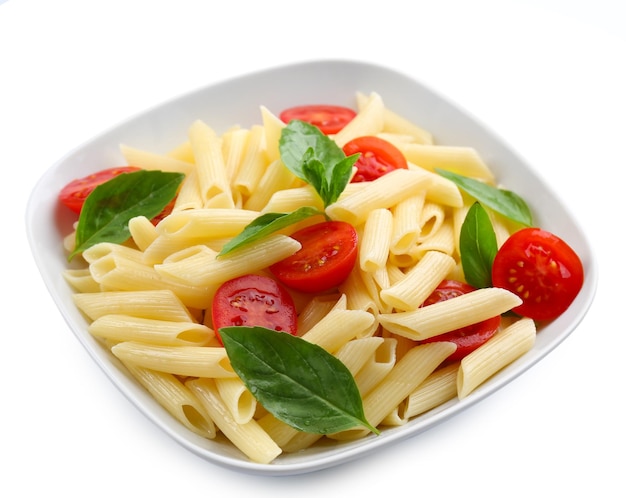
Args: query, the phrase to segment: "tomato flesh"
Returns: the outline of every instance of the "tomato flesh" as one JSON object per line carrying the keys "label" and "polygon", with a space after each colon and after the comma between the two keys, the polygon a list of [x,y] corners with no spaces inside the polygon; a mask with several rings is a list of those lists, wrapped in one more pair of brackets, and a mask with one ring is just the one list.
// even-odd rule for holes
{"label": "tomato flesh", "polygon": [[563,313],[571,304],[581,289],[584,281],[584,270],[580,258],[570,246],[556,235],[538,228],[524,228],[512,234],[504,243],[495,256],[492,268],[492,281],[494,286],[507,289],[516,294],[523,300],[522,304],[513,310],[520,315],[537,320],[551,320]]}
{"label": "tomato flesh", "polygon": [[79,215],[87,196],[99,185],[111,179],[119,174],[137,171],[141,168],[130,166],[120,166],[99,171],[82,178],[76,179],[68,183],[61,191],[59,195],[59,200],[63,204]]}
{"label": "tomato flesh", "polygon": [[292,297],[280,284],[270,277],[252,274],[248,274],[230,280],[222,284],[218,289],[214,297],[211,310],[213,326],[217,337],[220,342],[219,329],[223,327],[236,326],[258,326],[295,335],[297,331],[297,314]]}
{"label": "tomato flesh", "polygon": [[286,109],[280,113],[279,117],[284,123],[288,123],[293,119],[304,121],[318,127],[322,133],[329,135],[337,133],[356,116],[356,112],[349,108],[341,106],[331,105],[305,105],[301,106],[297,106]]}
{"label": "tomato flesh", "polygon": [[[489,340],[497,331],[501,322],[501,316],[499,315],[480,322],[452,331],[419,342],[422,343],[440,342],[444,341],[456,343],[457,347],[456,351],[447,358],[448,362],[459,361],[470,353]],[[443,280],[422,305],[425,306],[450,299],[476,290],[475,288],[466,283],[453,280]]]}
{"label": "tomato flesh", "polygon": [[302,292],[322,292],[335,288],[347,278],[354,267],[357,257],[357,245],[358,239],[356,231],[353,226],[348,223],[340,221],[326,221],[301,229],[290,236],[302,244],[302,248],[291,256],[271,266],[270,270],[281,282],[287,286]]}
{"label": "tomato flesh", "polygon": [[351,181],[354,183],[368,181],[372,181],[396,169],[407,169],[408,165],[407,161],[402,152],[390,142],[374,136],[362,136],[354,139],[345,144],[342,151],[348,156],[358,153],[362,154],[355,164],[357,171]]}

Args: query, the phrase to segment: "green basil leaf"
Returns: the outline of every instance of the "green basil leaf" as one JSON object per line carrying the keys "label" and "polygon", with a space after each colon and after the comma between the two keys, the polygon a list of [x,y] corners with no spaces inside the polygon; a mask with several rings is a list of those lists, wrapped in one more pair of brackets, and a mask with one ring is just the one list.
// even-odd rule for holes
{"label": "green basil leaf", "polygon": [[300,120],[293,120],[283,128],[279,142],[279,148],[282,160],[286,167],[298,177],[313,186],[322,199],[325,207],[335,202],[349,181],[352,167],[360,155],[356,154],[346,157],[344,152],[334,141],[324,134],[315,126]]}
{"label": "green basil leaf", "polygon": [[319,346],[293,335],[260,327],[226,327],[219,330],[232,367],[261,405],[278,419],[301,431],[319,434],[328,434],[362,426],[378,434],[378,430],[370,425],[365,419],[361,397],[352,374],[342,362]]}
{"label": "green basil leaf", "polygon": [[528,206],[522,198],[513,192],[491,186],[477,180],[445,170],[439,169],[435,171],[442,176],[454,182],[457,186],[465,191],[483,204],[506,217],[523,225],[528,226],[533,226],[532,215]]}
{"label": "green basil leaf", "polygon": [[463,222],[460,232],[460,254],[463,270],[467,283],[477,288],[490,287],[492,283],[491,272],[493,261],[498,250],[496,236],[487,211],[476,201],[470,208]]}
{"label": "green basil leaf", "polygon": [[267,213],[260,216],[246,226],[243,231],[226,243],[218,255],[218,257],[223,256],[239,248],[244,245],[257,241],[281,229],[315,215],[324,215],[324,213],[312,207],[302,207],[291,213]]}
{"label": "green basil leaf", "polygon": [[121,174],[98,186],[90,193],[82,207],[76,231],[76,242],[74,251],[70,254],[69,259],[100,242],[124,243],[129,237],[128,221],[134,217],[142,215],[148,218],[152,218],[159,214],[174,197],[185,175],[181,173],[145,170],[140,170],[134,172]]}

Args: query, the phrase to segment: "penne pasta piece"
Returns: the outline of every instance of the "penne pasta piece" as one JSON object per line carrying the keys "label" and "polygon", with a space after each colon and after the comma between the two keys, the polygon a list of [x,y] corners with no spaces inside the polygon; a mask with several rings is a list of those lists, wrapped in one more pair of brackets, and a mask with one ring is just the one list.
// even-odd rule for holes
{"label": "penne pasta piece", "polygon": [[245,424],[252,420],[256,410],[257,402],[254,397],[239,378],[215,378],[215,385],[224,404],[227,407],[236,423],[241,424]]}
{"label": "penne pasta piece", "polygon": [[83,293],[93,293],[101,291],[100,284],[95,281],[88,269],[79,268],[81,269],[67,269],[63,272],[63,276],[66,282],[71,285],[76,292]]}
{"label": "penne pasta piece", "polygon": [[166,277],[183,285],[198,288],[210,287],[214,288],[227,280],[249,273],[256,273],[293,254],[300,249],[301,245],[298,241],[284,235],[274,235],[266,237],[255,244],[243,247],[223,257],[216,257],[216,252],[203,245],[192,246],[172,255],[165,259],[163,263],[155,265],[155,272],[159,275]]}
{"label": "penne pasta piece", "polygon": [[187,175],[196,167],[192,163],[175,158],[171,156],[158,154],[151,152],[135,148],[121,143],[120,150],[126,160],[127,164],[148,170],[159,170],[169,172],[179,172]]}
{"label": "penne pasta piece", "polygon": [[343,345],[350,340],[356,337],[365,337],[370,330],[375,320],[373,314],[360,310],[347,310],[335,309],[330,312],[302,336],[303,339],[318,345],[333,354]]}
{"label": "penne pasta piece", "polygon": [[393,218],[392,233],[390,245],[390,252],[396,255],[400,255],[408,252],[410,248],[417,243],[422,229],[420,222],[420,217],[425,201],[425,190],[398,203],[392,210]]}
{"label": "penne pasta piece", "polygon": [[404,407],[404,412],[399,415],[407,420],[439,406],[457,396],[457,378],[459,367],[459,363],[457,362],[436,370],[419,385],[416,390],[409,395]]}
{"label": "penne pasta piece", "polygon": [[292,187],[297,180],[294,174],[286,168],[282,162],[278,159],[269,163],[260,180],[258,186],[250,195],[243,205],[244,209],[260,211],[264,209],[272,197],[273,193],[279,191]]}
{"label": "penne pasta piece", "polygon": [[237,175],[245,154],[250,133],[250,129],[238,128],[225,132],[222,138],[222,151],[226,175],[229,182]]}
{"label": "penne pasta piece", "polygon": [[264,106],[260,107],[264,132],[266,145],[265,149],[268,162],[273,162],[280,159],[279,144],[279,140],[283,129],[286,125],[281,119]]}
{"label": "penne pasta piece", "polygon": [[456,261],[450,256],[438,251],[427,251],[414,267],[409,270],[401,280],[380,292],[381,300],[397,311],[405,311],[417,309],[430,295],[441,281],[449,274],[456,265]]}
{"label": "penne pasta piece", "polygon": [[415,261],[419,261],[428,251],[438,251],[451,256],[459,253],[455,253],[456,247],[454,237],[454,232],[453,223],[450,218],[446,218],[437,231],[433,233],[426,239],[420,242],[409,251],[409,256]]}
{"label": "penne pasta piece", "polygon": [[144,251],[157,237],[156,229],[153,223],[149,219],[144,216],[138,216],[129,220],[128,227],[133,241],[140,251]]}
{"label": "penne pasta piece", "polygon": [[347,309],[346,305],[347,301],[345,294],[339,295],[334,294],[328,295],[314,296],[301,311],[298,315],[298,335],[303,335],[316,324],[333,309]]}
{"label": "penne pasta piece", "polygon": [[194,164],[194,158],[192,149],[189,140],[186,140],[167,153],[168,156],[178,160],[183,161]]}
{"label": "penne pasta piece", "polygon": [[534,344],[536,336],[536,329],[535,322],[528,318],[522,318],[497,333],[491,339],[462,359],[457,378],[457,388],[459,399],[464,398],[484,382],[496,373],[530,350]]}
{"label": "penne pasta piece", "polygon": [[179,191],[174,203],[173,212],[188,210],[200,209],[204,207],[204,199],[202,198],[197,167],[189,173],[179,189]]}
{"label": "penne pasta piece", "polygon": [[390,338],[379,338],[377,339],[382,339],[374,353],[368,356],[365,363],[355,374],[355,381],[363,398],[372,390],[383,380],[395,365],[398,359],[397,352],[397,340]]}
{"label": "penne pasta piece", "polygon": [[430,179],[429,185],[426,191],[426,199],[449,207],[459,207],[463,205],[463,198],[460,190],[454,182],[435,173],[433,173],[410,162],[409,161],[408,166],[410,171],[419,171]]}
{"label": "penne pasta piece", "polygon": [[[383,131],[385,132],[410,136],[413,142],[424,144],[433,144],[433,139],[432,134],[428,131],[396,113],[387,107],[385,107],[383,117]],[[356,96],[358,109],[362,109],[366,105],[368,98],[365,94],[358,92]]]}
{"label": "penne pasta piece", "polygon": [[424,203],[419,219],[420,231],[417,241],[418,243],[423,242],[429,238],[440,229],[446,218],[446,213],[442,205],[429,201]]}
{"label": "penne pasta piece", "polygon": [[96,319],[89,326],[88,330],[92,335],[115,342],[134,341],[163,346],[181,346],[186,345],[203,346],[208,344],[215,335],[213,330],[202,324],[186,321],[169,321],[158,319],[116,314],[107,314]]}
{"label": "penne pasta piece", "polygon": [[273,212],[280,213],[286,213],[294,211],[302,207],[312,207],[322,211],[324,207],[322,199],[309,184],[304,186],[296,187],[279,190],[273,193],[262,210],[263,213]]}
{"label": "penne pasta piece", "polygon": [[89,267],[94,280],[98,282],[104,291],[124,291],[163,290],[168,289],[174,292],[186,307],[202,309],[209,302],[212,290],[205,287],[191,285],[185,282],[158,273],[153,266],[138,262],[118,254],[109,254],[92,262]]}
{"label": "penne pasta piece", "polygon": [[73,293],[73,300],[77,307],[91,320],[95,320],[105,315],[116,314],[170,321],[195,322],[193,316],[171,289],[163,289],[161,290],[122,291],[115,291],[92,293]]}
{"label": "penne pasta piece", "polygon": [[390,208],[409,197],[429,187],[434,175],[429,175],[417,170],[396,169],[371,182],[363,182],[364,186],[355,192],[341,197],[334,203],[327,207],[326,212],[331,218],[348,222],[356,226],[364,222],[372,209]]}
{"label": "penne pasta piece", "polygon": [[200,196],[205,207],[235,208],[227,177],[223,156],[221,150],[221,140],[210,127],[200,120],[196,120],[189,129],[189,138],[195,160]]}
{"label": "penne pasta piece", "polygon": [[495,180],[494,174],[482,159],[478,153],[474,148],[468,147],[437,145],[432,145],[412,143],[399,146],[408,161],[428,170],[433,171],[438,168],[455,172],[462,175],[472,177],[493,184]]}
{"label": "penne pasta piece", "polygon": [[211,417],[199,401],[185,385],[173,375],[153,371],[130,364],[125,364],[126,368],[137,381],[153,396],[155,400],[175,418],[191,431],[205,438],[212,439],[216,437],[216,428]]}
{"label": "penne pasta piece", "polygon": [[114,345],[111,349],[112,353],[124,363],[128,363],[152,370],[182,376],[216,378],[232,378],[236,377],[224,348],[220,347],[190,346],[159,346],[136,342],[126,341]]}
{"label": "penne pasta piece", "polygon": [[373,92],[354,118],[341,130],[333,137],[338,146],[343,147],[346,143],[355,138],[368,135],[375,135],[382,131],[384,123],[384,113],[385,107],[381,96]]}
{"label": "penne pasta piece", "polygon": [[162,221],[156,228],[156,232],[160,235],[184,239],[188,245],[212,239],[229,238],[238,234],[260,214],[256,211],[226,208],[212,208],[210,209],[198,209],[174,212]]}
{"label": "penne pasta piece", "polygon": [[391,213],[387,208],[373,209],[367,217],[362,235],[359,238],[359,263],[362,270],[368,272],[373,272],[385,267],[387,262],[391,241],[393,218]]}
{"label": "penne pasta piece", "polygon": [[386,340],[381,337],[365,337],[348,341],[338,349],[335,355],[350,371],[354,376],[358,374],[365,365],[370,361],[378,361],[388,355],[382,354],[379,352]]}
{"label": "penne pasta piece", "polygon": [[416,341],[423,340],[432,337],[476,323],[501,314],[521,304],[521,299],[510,291],[500,288],[482,288],[469,293],[414,310],[395,313],[379,314],[378,319],[382,326],[391,332]]}
{"label": "penne pasta piece", "polygon": [[264,147],[265,138],[263,126],[256,125],[251,127],[246,150],[239,169],[231,183],[233,191],[238,192],[244,200],[248,198],[257,187],[263,172],[268,162]]}
{"label": "penne pasta piece", "polygon": [[197,397],[213,420],[215,424],[230,441],[252,461],[266,464],[271,462],[283,452],[280,448],[254,419],[244,424],[238,424],[233,418],[220,396],[214,381],[210,379],[198,379],[187,381],[186,385]]}

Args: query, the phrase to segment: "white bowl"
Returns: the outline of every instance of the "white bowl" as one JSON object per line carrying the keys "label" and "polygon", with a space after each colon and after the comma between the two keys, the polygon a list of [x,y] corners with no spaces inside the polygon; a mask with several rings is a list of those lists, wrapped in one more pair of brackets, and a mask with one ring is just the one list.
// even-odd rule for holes
{"label": "white bowl", "polygon": [[[359,62],[333,60],[304,63],[275,68],[236,78],[195,91],[145,112],[100,135],[72,151],[51,167],[36,185],[30,197],[26,213],[27,233],[35,260],[52,297],[74,334],[97,363],[126,397],[151,420],[186,448],[216,464],[255,474],[278,475],[298,474],[318,470],[357,458],[394,442],[414,436],[454,415],[499,389],[533,365],[557,346],[575,329],[591,305],[597,282],[597,267],[586,237],[567,209],[533,169],[492,132],[467,113],[413,79],[386,68]],[[564,314],[541,330],[531,351],[496,375],[463,400],[453,400],[399,427],[387,429],[379,436],[371,436],[359,441],[331,444],[281,456],[271,464],[258,464],[249,461],[228,442],[206,440],[192,433],[174,420],[126,372],[116,359],[87,332],[87,322],[71,301],[72,291],[61,276],[68,263],[62,244],[62,237],[71,231],[72,215],[57,203],[58,192],[69,181],[95,171],[124,163],[118,144],[123,143],[148,150],[166,152],[185,140],[188,127],[195,119],[202,119],[219,132],[237,124],[248,127],[261,121],[259,108],[262,104],[276,113],[287,107],[300,104],[327,103],[353,106],[356,91],[379,93],[387,106],[431,131],[439,144],[474,146],[502,183],[522,196],[530,204],[537,225],[554,232],[567,241],[579,254],[585,267],[586,279],[583,288],[573,304]]]}

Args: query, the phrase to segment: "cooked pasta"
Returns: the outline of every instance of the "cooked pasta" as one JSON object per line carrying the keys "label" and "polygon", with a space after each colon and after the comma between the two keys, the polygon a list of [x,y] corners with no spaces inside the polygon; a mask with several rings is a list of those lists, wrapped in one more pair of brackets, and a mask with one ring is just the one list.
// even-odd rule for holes
{"label": "cooked pasta", "polygon": [[[340,441],[366,437],[371,431],[360,426],[328,435],[301,432],[275,417],[253,395],[236,373],[213,325],[212,300],[220,286],[231,279],[249,274],[273,275],[269,267],[298,252],[303,245],[291,236],[297,228],[315,223],[323,218],[350,223],[358,235],[358,258],[347,279],[326,293],[290,292],[297,311],[297,335],[338,358],[353,376],[368,422],[378,429],[399,424],[465,397],[533,347],[536,330],[532,319],[510,319],[491,339],[459,362],[445,363],[457,346],[441,340],[427,344],[420,341],[477,323],[515,308],[522,301],[505,289],[485,288],[426,306],[422,305],[444,279],[464,280],[459,245],[461,225],[473,200],[451,181],[434,172],[438,168],[460,172],[493,185],[496,177],[474,148],[435,144],[432,133],[386,106],[379,93],[356,93],[357,114],[342,130],[329,137],[340,147],[358,136],[373,135],[395,144],[408,161],[408,168],[394,170],[370,182],[350,183],[328,207],[316,190],[287,168],[281,159],[279,141],[285,125],[271,109],[260,105],[260,123],[246,128],[235,126],[220,134],[199,118],[188,126],[186,140],[167,153],[156,153],[124,144],[119,146],[128,163],[141,168],[185,173],[170,213],[157,223],[141,215],[129,221],[130,239],[123,244],[100,242],[82,252],[83,266],[65,270],[64,277],[73,290],[74,303],[88,321],[88,330],[173,417],[195,434],[211,439],[220,433],[253,462],[270,463],[284,453],[306,449],[324,438]],[[293,212],[305,206],[324,212],[222,255],[222,249],[262,214]],[[515,230],[500,216],[489,210],[499,246]],[[64,247],[71,252],[75,243],[75,231],[63,236]]]}

